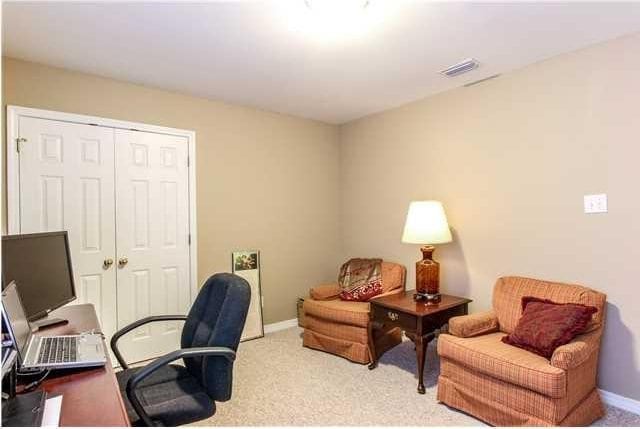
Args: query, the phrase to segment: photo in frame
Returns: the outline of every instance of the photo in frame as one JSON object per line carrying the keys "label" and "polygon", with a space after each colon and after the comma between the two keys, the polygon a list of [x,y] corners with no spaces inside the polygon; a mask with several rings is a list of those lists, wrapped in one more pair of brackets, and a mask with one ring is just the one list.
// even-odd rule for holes
{"label": "photo in frame", "polygon": [[258,250],[232,251],[232,272],[246,280],[249,284],[251,288],[251,300],[244,329],[241,337],[241,341],[249,340],[264,337],[264,331],[262,309],[262,303],[260,269],[260,254]]}

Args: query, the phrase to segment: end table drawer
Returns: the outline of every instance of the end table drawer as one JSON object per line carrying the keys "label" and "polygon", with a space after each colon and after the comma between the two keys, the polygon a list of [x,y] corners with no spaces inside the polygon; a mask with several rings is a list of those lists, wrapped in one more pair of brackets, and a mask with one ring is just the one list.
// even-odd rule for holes
{"label": "end table drawer", "polygon": [[380,307],[379,307],[374,304],[372,310],[372,319],[377,322],[383,323],[387,325],[393,325],[401,327],[412,328],[414,327],[416,322],[414,317],[405,313],[396,310]]}

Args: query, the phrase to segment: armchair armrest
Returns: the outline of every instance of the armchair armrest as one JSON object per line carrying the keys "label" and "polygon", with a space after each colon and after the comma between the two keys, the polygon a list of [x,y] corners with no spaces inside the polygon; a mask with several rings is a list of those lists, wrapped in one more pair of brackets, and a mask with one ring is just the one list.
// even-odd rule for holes
{"label": "armchair armrest", "polygon": [[132,376],[127,383],[126,392],[128,399],[138,415],[144,422],[146,426],[154,426],[153,422],[142,406],[135,393],[135,390],[139,383],[158,369],[176,360],[184,358],[199,356],[218,356],[226,358],[228,361],[233,362],[236,356],[236,352],[229,348],[225,347],[197,347],[177,350],[160,357],[143,367]]}
{"label": "armchair armrest", "polygon": [[310,295],[312,299],[321,301],[328,300],[337,299],[341,291],[339,285],[335,283],[329,284],[319,285],[314,287],[310,289]]}
{"label": "armchair armrest", "polygon": [[485,312],[477,313],[469,315],[453,317],[449,321],[449,334],[462,338],[472,337],[474,336],[496,332],[499,327],[497,316],[493,310]]}
{"label": "armchair armrest", "polygon": [[149,323],[159,321],[187,320],[187,315],[161,315],[159,316],[150,316],[131,323],[116,332],[112,337],[110,341],[110,346],[116,358],[122,369],[127,369],[129,368],[122,356],[117,346],[117,341],[124,335],[136,328]]}
{"label": "armchair armrest", "polygon": [[598,350],[600,341],[601,329],[577,336],[574,340],[569,343],[556,348],[550,360],[550,364],[555,367],[566,370],[577,367],[590,358],[592,354]]}

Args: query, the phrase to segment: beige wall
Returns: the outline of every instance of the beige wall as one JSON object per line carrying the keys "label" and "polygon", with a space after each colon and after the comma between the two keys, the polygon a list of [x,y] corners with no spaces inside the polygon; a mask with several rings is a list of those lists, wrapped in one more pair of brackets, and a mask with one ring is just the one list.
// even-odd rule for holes
{"label": "beige wall", "polygon": [[[345,125],[341,129],[342,230],[345,256],[379,256],[412,266],[419,254],[417,245],[401,244],[400,238],[408,203],[416,199],[442,199],[455,234],[453,243],[439,246],[436,255],[442,263],[443,291],[473,297],[473,310],[489,308],[493,281],[500,275],[516,274],[585,284],[608,294],[609,303],[599,383],[603,389],[640,400],[640,245],[640,193],[640,54],[640,35],[614,41],[539,63],[476,86],[455,90]],[[608,193],[609,214],[585,215],[582,210],[583,194]],[[412,267],[409,285],[415,282]]]}
{"label": "beige wall", "polygon": [[[268,323],[295,318],[295,296],[303,296],[311,284],[331,280],[335,277],[339,244],[338,132],[337,127],[283,115],[196,98],[11,59],[3,58],[3,112],[8,104],[98,116],[193,130],[197,132],[197,186],[198,268],[200,283],[211,273],[230,270],[231,251],[239,249],[260,249],[262,260],[262,287],[265,302],[264,321]],[[6,194],[3,186],[3,202]]]}

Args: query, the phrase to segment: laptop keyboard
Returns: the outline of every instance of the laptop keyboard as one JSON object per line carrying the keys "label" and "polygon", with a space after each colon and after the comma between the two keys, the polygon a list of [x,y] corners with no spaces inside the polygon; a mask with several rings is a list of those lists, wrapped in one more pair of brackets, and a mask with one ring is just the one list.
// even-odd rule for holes
{"label": "laptop keyboard", "polygon": [[41,343],[40,352],[38,358],[38,364],[64,363],[75,362],[77,359],[77,337],[46,337],[41,339]]}

